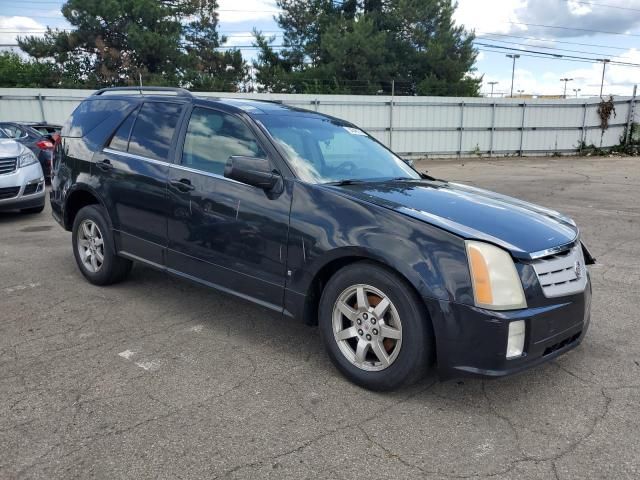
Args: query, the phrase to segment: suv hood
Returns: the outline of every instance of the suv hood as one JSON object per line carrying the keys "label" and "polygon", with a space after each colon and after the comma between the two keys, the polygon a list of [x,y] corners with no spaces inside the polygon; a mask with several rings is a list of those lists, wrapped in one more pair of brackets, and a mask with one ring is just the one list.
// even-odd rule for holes
{"label": "suv hood", "polygon": [[385,207],[434,225],[466,239],[475,239],[490,242],[509,250],[514,257],[525,259],[537,257],[541,252],[574,242],[578,236],[578,229],[571,219],[555,211],[500,194],[460,184],[442,181],[412,180],[394,181],[354,184],[332,187],[349,196]]}
{"label": "suv hood", "polygon": [[18,142],[12,139],[8,139],[0,138],[0,158],[14,158],[18,156],[23,153],[24,147]]}

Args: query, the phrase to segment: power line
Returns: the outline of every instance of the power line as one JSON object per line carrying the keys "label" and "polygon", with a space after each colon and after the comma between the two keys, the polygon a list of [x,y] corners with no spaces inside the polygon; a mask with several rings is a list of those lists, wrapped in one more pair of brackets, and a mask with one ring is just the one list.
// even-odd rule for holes
{"label": "power line", "polygon": [[623,10],[640,12],[640,9],[619,6],[608,4],[597,3],[597,2],[573,0],[564,0],[566,3],[571,2],[580,4],[610,8]]}
{"label": "power line", "polygon": [[478,32],[482,35],[487,35],[503,37],[525,39],[530,40],[543,41],[563,44],[594,47],[618,50],[623,50],[625,51],[629,49],[625,47],[618,47],[598,44],[594,44],[577,42],[564,41],[555,39],[542,38],[538,37],[522,36],[507,34],[496,33],[488,32]]}
{"label": "power line", "polygon": [[[543,55],[538,55],[523,53],[519,55],[523,57],[540,58],[547,60],[555,60],[569,62],[577,63],[594,64],[598,63],[598,62],[586,60],[580,60],[561,57],[562,56],[556,57],[551,57]],[[481,47],[476,49],[480,51],[493,53],[497,53],[502,55],[506,54],[504,50],[493,50],[486,48]]]}
{"label": "power line", "polygon": [[[517,49],[517,48],[488,44],[479,42],[475,42],[479,45],[484,47],[501,49],[513,52],[519,52],[530,53],[539,55],[548,56],[552,58],[563,58],[581,60],[588,60],[594,63],[599,63],[600,59],[588,57],[583,57],[571,55],[565,55],[557,54],[549,52],[543,52],[534,50],[524,49]],[[632,66],[636,67],[640,67],[639,63],[625,62],[613,60],[609,62],[612,64]]]}
{"label": "power line", "polygon": [[536,27],[557,29],[566,30],[584,31],[585,32],[605,34],[614,35],[631,36],[636,37],[640,37],[640,34],[636,34],[619,32],[603,31],[573,27],[559,26],[548,25],[538,24],[532,24],[520,22],[507,21],[506,23],[517,25],[522,25]]}
{"label": "power line", "polygon": [[[537,45],[534,45],[535,48],[539,48],[551,50],[555,50],[563,52],[580,53],[592,55],[603,55],[608,56],[612,58],[617,58],[630,59],[630,57],[606,54],[607,53],[589,51],[579,50],[566,49],[554,47],[549,47]],[[520,42],[514,42],[486,37],[475,37],[479,39],[492,40],[492,41],[522,46],[527,46],[531,47],[532,45],[527,44]]]}

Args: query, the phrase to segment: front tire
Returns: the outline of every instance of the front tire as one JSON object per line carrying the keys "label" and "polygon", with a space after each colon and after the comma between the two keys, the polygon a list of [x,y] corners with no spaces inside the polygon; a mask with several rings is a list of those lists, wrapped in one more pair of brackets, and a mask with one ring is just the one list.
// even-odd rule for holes
{"label": "front tire", "polygon": [[319,327],[329,357],[340,372],[353,382],[365,388],[379,391],[392,390],[412,384],[423,376],[429,368],[434,351],[432,328],[424,306],[413,289],[402,277],[387,269],[369,262],[359,262],[341,269],[328,282],[321,297],[319,309]]}
{"label": "front tire", "polygon": [[116,283],[123,280],[129,273],[132,267],[132,261],[116,256],[113,236],[106,220],[106,215],[102,206],[90,205],[81,209],[75,217],[72,230],[72,239],[74,255],[78,266],[81,272],[90,283],[101,286]]}

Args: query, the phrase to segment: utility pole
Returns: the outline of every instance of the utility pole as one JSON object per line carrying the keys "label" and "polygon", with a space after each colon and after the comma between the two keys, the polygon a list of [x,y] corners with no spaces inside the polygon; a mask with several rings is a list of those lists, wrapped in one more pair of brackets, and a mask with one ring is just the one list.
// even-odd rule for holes
{"label": "utility pole", "polygon": [[560,81],[564,82],[564,91],[563,98],[565,99],[567,98],[566,94],[567,90],[567,85],[569,81],[573,81],[575,79],[571,78],[561,78]]}
{"label": "utility pole", "polygon": [[600,93],[600,98],[602,98],[603,92],[603,86],[605,77],[606,65],[612,60],[608,59],[597,59],[598,61],[603,63],[603,67],[601,84]]}
{"label": "utility pole", "polygon": [[515,71],[515,67],[516,59],[521,57],[520,56],[519,54],[507,54],[506,57],[514,59],[513,60],[512,70],[511,89],[510,96],[513,97],[514,77]]}
{"label": "utility pole", "polygon": [[494,81],[490,82],[487,83],[490,85],[491,85],[491,92],[490,97],[493,97],[494,93],[494,86],[500,82]]}
{"label": "utility pole", "polygon": [[578,93],[582,90],[579,88],[575,89],[575,87],[573,90],[575,94],[575,97],[578,98]]}

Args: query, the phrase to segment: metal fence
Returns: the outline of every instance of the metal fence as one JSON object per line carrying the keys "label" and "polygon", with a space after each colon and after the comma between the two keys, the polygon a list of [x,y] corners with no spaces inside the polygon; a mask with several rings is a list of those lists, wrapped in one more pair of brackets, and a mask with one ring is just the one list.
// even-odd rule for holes
{"label": "metal fence", "polygon": [[[208,97],[231,97],[275,100],[290,105],[329,114],[355,123],[395,151],[406,156],[428,156],[435,157],[481,155],[544,155],[578,152],[583,144],[606,148],[620,144],[630,130],[629,126],[640,118],[635,97],[615,97],[615,115],[610,120],[608,129],[602,132],[597,111],[600,98],[555,100],[533,99],[369,96],[267,94],[212,93],[196,94]],[[0,120],[47,121],[55,123],[63,123],[80,101],[93,92],[88,90],[27,89],[0,89]]]}

